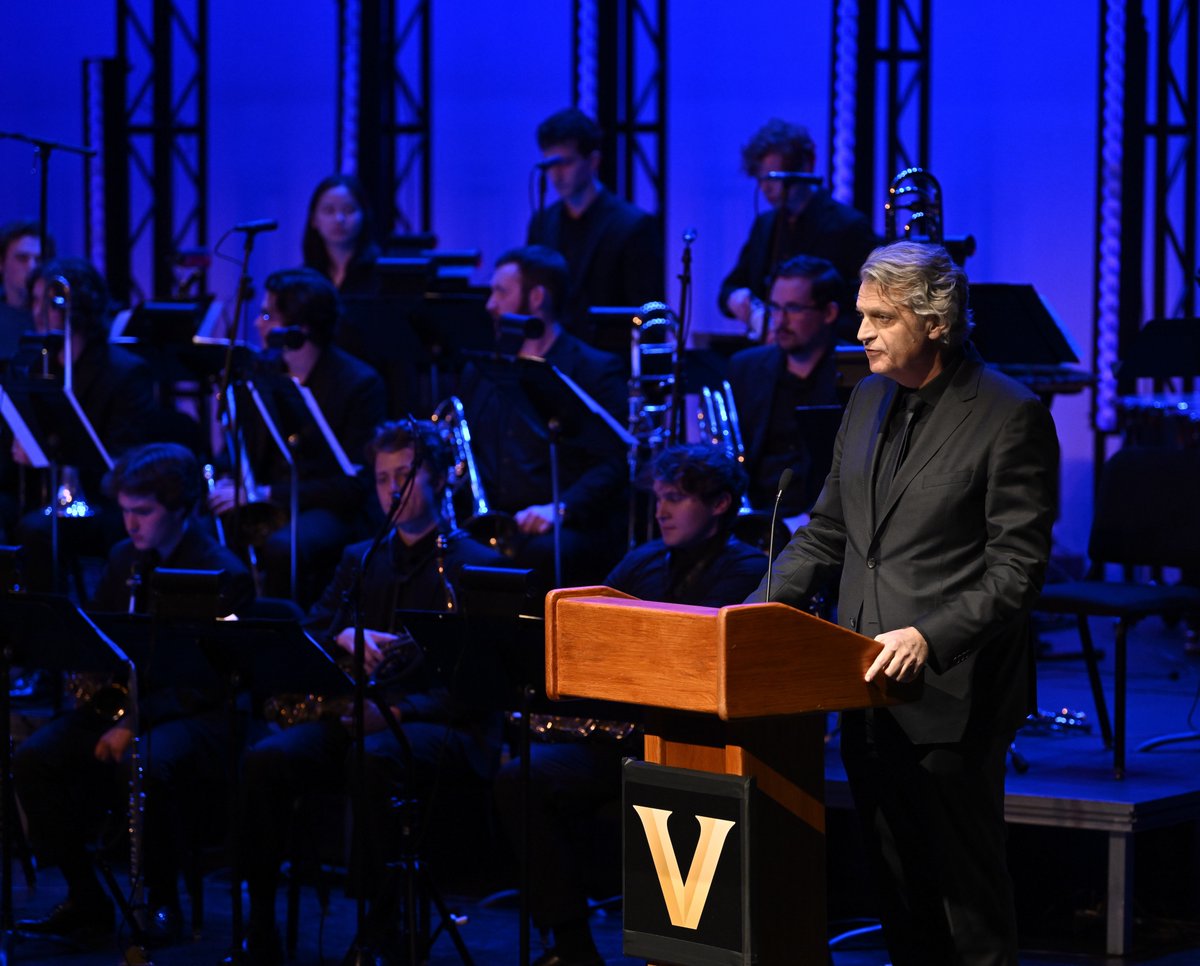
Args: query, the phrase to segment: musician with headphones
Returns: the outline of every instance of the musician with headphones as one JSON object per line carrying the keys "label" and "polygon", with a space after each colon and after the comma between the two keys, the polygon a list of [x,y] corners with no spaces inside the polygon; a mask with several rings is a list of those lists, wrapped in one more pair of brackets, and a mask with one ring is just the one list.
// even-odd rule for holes
{"label": "musician with headphones", "polygon": [[[352,459],[361,453],[373,430],[385,417],[385,387],[376,371],[332,344],[341,306],[333,282],[312,268],[277,271],[268,277],[256,328],[265,347],[264,365],[291,378],[311,392],[342,449]],[[363,484],[330,462],[327,445],[313,435],[287,441],[298,470],[297,574],[304,580],[296,590],[300,604],[308,604],[331,572],[344,546],[363,533]],[[208,500],[213,513],[224,514],[239,503],[270,502],[286,513],[291,501],[290,471],[281,453],[252,413],[242,409],[240,417],[257,492],[249,493],[230,479],[218,481]],[[290,527],[284,524],[268,536],[261,555],[266,572],[264,590],[268,597],[289,596],[290,560]]]}
{"label": "musician with headphones", "polygon": [[[25,812],[34,844],[43,860],[58,865],[67,885],[67,898],[45,917],[19,924],[24,932],[65,936],[90,944],[107,940],[113,929],[113,908],[96,875],[86,848],[117,786],[128,783],[133,730],[117,685],[108,685],[94,696],[35,732],[16,752],[13,768],[16,790]],[[98,611],[146,613],[152,574],[157,567],[225,571],[221,612],[234,613],[254,599],[253,584],[245,567],[233,553],[218,544],[192,516],[203,485],[196,457],[181,445],[160,442],[131,450],[117,461],[107,483],[119,504],[128,537],[113,548],[90,607]],[[214,675],[212,687],[154,688],[153,680],[139,693],[138,724],[151,752],[146,758],[144,835],[145,879],[152,919],[152,939],[177,939],[181,922],[177,884],[182,845],[201,816],[193,806],[210,799],[225,777],[227,718],[220,706],[219,682]]]}
{"label": "musician with headphones", "polygon": [[[365,839],[374,847],[362,858],[378,881],[382,861],[395,853],[394,819],[389,822],[387,804],[402,789],[421,789],[455,774],[486,780],[494,774],[499,762],[501,720],[496,707],[468,706],[460,694],[423,676],[421,645],[394,621],[397,610],[446,611],[463,605],[457,583],[463,566],[502,566],[504,559],[460,530],[449,530],[440,512],[452,453],[432,423],[408,420],[382,424],[366,449],[380,510],[394,513],[394,525],[362,571],[371,540],[347,547],[333,580],[308,615],[307,624],[318,640],[346,664],[354,646],[353,591],[361,578],[362,619],[366,629],[366,670],[383,689],[409,748],[403,748],[373,703],[367,702],[367,810],[356,818],[365,823]],[[283,961],[274,915],[276,887],[288,831],[281,818],[300,794],[313,789],[344,789],[350,765],[352,718],[345,707],[338,718],[297,723],[252,747],[244,757],[242,853],[250,897],[250,915],[244,953],[256,964],[275,964]],[[395,935],[394,896],[375,890],[366,940],[373,948],[386,948]]]}

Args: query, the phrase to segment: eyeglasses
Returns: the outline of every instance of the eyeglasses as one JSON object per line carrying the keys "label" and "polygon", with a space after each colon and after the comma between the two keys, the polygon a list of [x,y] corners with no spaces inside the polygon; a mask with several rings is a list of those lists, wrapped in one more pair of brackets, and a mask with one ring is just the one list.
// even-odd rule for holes
{"label": "eyeglasses", "polygon": [[816,304],[811,304],[803,305],[795,303],[788,303],[781,305],[774,303],[766,303],[766,309],[770,317],[776,318],[782,315],[789,317],[796,317],[807,311],[821,310],[823,307]]}

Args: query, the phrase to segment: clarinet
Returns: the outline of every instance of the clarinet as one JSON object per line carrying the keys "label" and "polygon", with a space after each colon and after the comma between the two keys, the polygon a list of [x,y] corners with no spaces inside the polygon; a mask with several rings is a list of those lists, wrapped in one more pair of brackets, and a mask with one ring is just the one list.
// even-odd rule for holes
{"label": "clarinet", "polygon": [[130,839],[130,880],[132,888],[130,904],[142,929],[146,928],[144,900],[143,851],[144,815],[145,803],[143,762],[140,749],[141,743],[137,698],[137,669],[131,663],[129,668],[128,705],[133,738],[132,743],[128,812],[128,831]]}

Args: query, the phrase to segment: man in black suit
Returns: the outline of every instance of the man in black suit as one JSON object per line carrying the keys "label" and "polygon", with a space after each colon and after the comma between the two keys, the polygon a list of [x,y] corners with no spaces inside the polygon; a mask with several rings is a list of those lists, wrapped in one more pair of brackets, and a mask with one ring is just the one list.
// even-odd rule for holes
{"label": "man in black suit", "polygon": [[800,254],[780,265],[774,274],[766,307],[773,336],[772,344],[752,347],[735,354],[729,361],[728,377],[738,412],[745,453],[745,465],[750,478],[749,497],[754,509],[771,511],[781,471],[790,466],[795,476],[780,504],[780,512],[794,530],[790,519],[807,512],[815,501],[830,467],[835,433],[840,417],[837,408],[842,401],[834,355],[834,329],[845,284],[828,260]]}
{"label": "man in black suit", "polygon": [[[1006,752],[1013,733],[1033,705],[1034,668],[1027,619],[1044,577],[1057,501],[1058,443],[1049,410],[1028,390],[986,366],[966,339],[969,327],[966,277],[941,247],[901,242],[872,252],[861,271],[859,336],[872,371],[849,399],[835,449],[832,469],[807,526],[799,531],[773,566],[774,599],[803,606],[815,585],[841,571],[838,623],[878,640],[882,648],[865,675],[922,684],[921,696],[911,703],[843,714],[842,753],[879,890],[882,920],[894,964],[1017,964],[1016,923],[1005,855],[1004,782]],[[763,585],[750,599],[764,600]]]}
{"label": "man in black suit", "polygon": [[[743,169],[756,180],[771,208],[755,218],[748,238],[740,252],[738,261],[721,285],[717,304],[723,313],[746,324],[748,337],[755,341],[765,341],[770,335],[762,304],[767,297],[769,276],[780,262],[800,253],[828,259],[845,280],[856,279],[860,265],[878,241],[866,217],[851,207],[834,200],[826,188],[771,176],[812,174],[815,163],[815,145],[806,129],[774,118],[761,128],[742,150]],[[843,296],[839,336],[848,341],[854,339],[852,291]]]}
{"label": "man in black suit", "polygon": [[[517,529],[515,551],[517,565],[535,568],[542,585],[550,587],[554,569],[552,466],[547,420],[516,382],[520,373],[504,363],[469,365],[464,371],[461,390],[479,471],[491,508],[512,515]],[[543,246],[529,246],[504,253],[497,262],[487,306],[500,331],[503,315],[535,316],[535,328],[516,338],[516,357],[543,359],[579,385],[620,424],[627,418],[628,395],[622,365],[615,356],[595,349],[563,330],[558,318],[567,284],[567,267],[562,255]],[[575,434],[565,432],[557,447],[560,490],[557,511],[561,520],[562,583],[568,587],[600,579],[620,556],[627,518],[612,508],[623,507],[627,471],[624,446],[615,435],[595,421]]]}
{"label": "man in black suit", "polygon": [[549,178],[560,200],[534,215],[528,227],[527,244],[542,244],[563,254],[569,266],[568,298],[559,306],[560,320],[573,332],[580,331],[590,306],[637,306],[664,297],[664,259],[661,233],[656,218],[608,191],[597,178],[601,159],[601,129],[591,118],[574,107],[553,114],[538,127],[537,140],[545,162],[555,159],[548,169]]}

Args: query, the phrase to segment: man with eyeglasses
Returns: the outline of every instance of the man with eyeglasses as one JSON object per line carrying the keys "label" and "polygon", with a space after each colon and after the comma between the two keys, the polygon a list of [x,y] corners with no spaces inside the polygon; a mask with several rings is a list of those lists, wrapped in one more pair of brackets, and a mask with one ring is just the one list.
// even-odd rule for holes
{"label": "man with eyeglasses", "polygon": [[832,264],[826,260],[801,254],[779,265],[771,281],[766,308],[773,344],[748,348],[731,357],[728,373],[744,443],[751,506],[770,511],[782,469],[791,467],[795,479],[781,501],[781,512],[788,521],[805,513],[815,501],[831,463],[833,443],[844,399],[839,395],[833,352],[835,325],[846,284]]}

